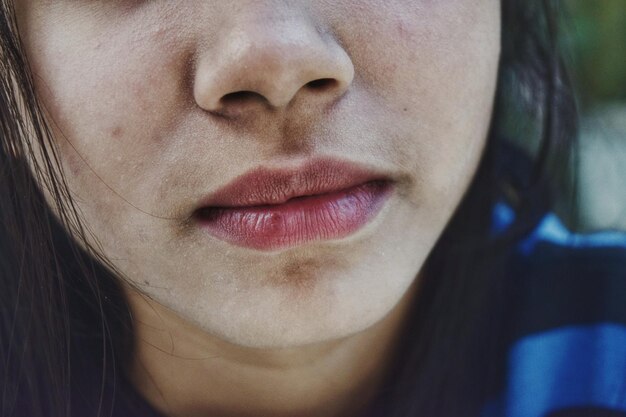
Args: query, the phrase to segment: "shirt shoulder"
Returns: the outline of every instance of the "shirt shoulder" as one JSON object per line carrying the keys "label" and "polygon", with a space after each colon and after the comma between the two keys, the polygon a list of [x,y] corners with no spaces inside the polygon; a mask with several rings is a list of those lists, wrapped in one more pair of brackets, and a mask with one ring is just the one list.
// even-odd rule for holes
{"label": "shirt shoulder", "polygon": [[[539,223],[535,230],[518,244],[509,269],[513,292],[511,331],[511,341],[507,356],[506,384],[500,396],[485,409],[484,417],[504,416],[509,417],[626,417],[626,233],[619,231],[605,231],[587,234],[571,233],[554,214],[548,212]],[[506,206],[496,207],[496,228],[506,226],[513,216]]]}

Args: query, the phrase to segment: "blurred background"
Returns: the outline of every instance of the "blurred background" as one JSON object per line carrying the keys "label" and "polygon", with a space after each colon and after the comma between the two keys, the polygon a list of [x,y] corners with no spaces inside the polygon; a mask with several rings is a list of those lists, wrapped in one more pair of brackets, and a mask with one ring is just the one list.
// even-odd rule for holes
{"label": "blurred background", "polygon": [[626,230],[626,0],[567,0],[560,3],[566,7],[562,41],[579,100],[581,117],[580,153],[576,166],[576,181],[570,184],[578,206],[574,227],[580,231],[615,229]]}
{"label": "blurred background", "polygon": [[626,0],[570,0],[561,3],[568,7],[564,29],[564,38],[565,46],[570,52],[568,57],[579,92],[583,110],[587,111],[611,103],[618,105],[626,105]]}

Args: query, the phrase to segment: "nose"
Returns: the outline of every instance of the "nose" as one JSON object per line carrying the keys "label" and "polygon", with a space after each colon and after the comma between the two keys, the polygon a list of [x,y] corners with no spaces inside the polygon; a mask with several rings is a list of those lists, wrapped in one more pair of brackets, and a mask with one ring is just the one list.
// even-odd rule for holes
{"label": "nose", "polygon": [[240,17],[221,34],[219,41],[206,48],[198,58],[194,76],[194,97],[198,106],[211,113],[228,116],[235,116],[260,108],[286,108],[298,97],[309,100],[308,104],[320,105],[333,103],[347,91],[354,77],[354,67],[348,54],[332,36],[322,35],[305,15],[278,16],[267,13],[248,18]]}

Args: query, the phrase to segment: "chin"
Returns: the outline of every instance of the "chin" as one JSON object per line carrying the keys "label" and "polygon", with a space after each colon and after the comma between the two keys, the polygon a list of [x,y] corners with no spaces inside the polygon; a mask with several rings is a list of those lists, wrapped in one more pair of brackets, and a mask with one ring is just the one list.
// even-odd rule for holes
{"label": "chin", "polygon": [[202,333],[227,343],[247,348],[266,349],[280,349],[319,344],[349,337],[371,328],[393,316],[393,312],[406,307],[410,302],[419,266],[409,262],[403,265],[396,265],[392,268],[383,263],[363,263],[348,272],[329,271],[316,277],[309,277],[310,281],[297,284],[292,281],[277,284],[274,277],[257,277],[257,282],[265,282],[265,285],[244,287],[234,286],[215,300],[215,294],[206,295],[214,301],[189,303],[189,296],[181,297],[180,302],[170,299],[170,308],[178,313],[188,322],[195,324]]}

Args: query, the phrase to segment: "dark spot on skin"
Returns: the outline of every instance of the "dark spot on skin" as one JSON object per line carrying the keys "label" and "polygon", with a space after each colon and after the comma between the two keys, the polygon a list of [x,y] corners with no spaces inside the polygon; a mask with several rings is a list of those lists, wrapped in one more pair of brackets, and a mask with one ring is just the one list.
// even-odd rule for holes
{"label": "dark spot on skin", "polygon": [[[417,31],[425,29],[423,27],[415,26],[410,19],[407,19],[401,16],[396,22],[396,29],[398,40],[406,45],[413,44],[416,40],[416,35]],[[440,0],[433,0],[438,1]]]}
{"label": "dark spot on skin", "polygon": [[400,38],[405,39],[409,38],[409,32],[406,27],[404,22],[402,21],[398,21],[396,26],[397,32],[400,37]]}
{"label": "dark spot on skin", "polygon": [[290,261],[285,264],[282,269],[283,275],[286,280],[291,280],[291,278],[308,277],[310,273],[310,269],[314,266],[315,262],[311,259],[303,261]]}
{"label": "dark spot on skin", "polygon": [[310,139],[310,130],[307,124],[308,120],[293,121],[289,121],[283,125],[281,134],[278,152],[283,155],[304,154],[308,154],[313,151],[315,144]]}
{"label": "dark spot on skin", "polygon": [[304,298],[314,290],[316,283],[316,278],[319,279],[319,271],[320,265],[315,261],[311,259],[306,260],[290,260],[277,271],[274,277],[281,285],[289,287],[293,290],[294,297],[299,298],[304,297]]}
{"label": "dark spot on skin", "polygon": [[115,139],[117,139],[121,137],[123,135],[124,131],[122,127],[118,126],[117,126],[112,130],[111,135],[111,137]]}
{"label": "dark spot on skin", "polygon": [[66,158],[67,163],[67,167],[68,167],[73,177],[77,177],[82,171],[82,166],[84,163],[80,158],[79,156],[74,153],[72,153]]}
{"label": "dark spot on skin", "polygon": [[345,265],[329,256],[318,256],[312,257],[304,255],[305,256],[295,256],[290,259],[286,260],[267,277],[267,285],[282,287],[288,289],[292,300],[303,299],[307,299],[321,283],[328,279],[328,275],[331,270],[335,274],[349,266]]}
{"label": "dark spot on skin", "polygon": [[408,108],[407,108],[402,109],[406,112],[407,110],[408,112]]}

